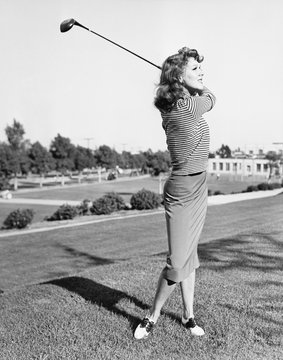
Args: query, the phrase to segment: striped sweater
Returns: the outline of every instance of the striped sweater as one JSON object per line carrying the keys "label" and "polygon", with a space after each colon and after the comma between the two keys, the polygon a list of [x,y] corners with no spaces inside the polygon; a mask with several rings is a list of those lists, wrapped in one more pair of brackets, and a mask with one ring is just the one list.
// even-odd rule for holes
{"label": "striped sweater", "polygon": [[161,112],[163,129],[165,130],[167,141],[167,146],[170,154],[172,166],[172,174],[179,175],[186,175],[201,172],[206,170],[208,161],[209,145],[210,138],[208,125],[202,116],[206,112],[212,109],[215,103],[216,97],[205,87],[200,96],[191,96],[186,94],[183,98],[178,99],[175,105],[171,111],[166,113]]}

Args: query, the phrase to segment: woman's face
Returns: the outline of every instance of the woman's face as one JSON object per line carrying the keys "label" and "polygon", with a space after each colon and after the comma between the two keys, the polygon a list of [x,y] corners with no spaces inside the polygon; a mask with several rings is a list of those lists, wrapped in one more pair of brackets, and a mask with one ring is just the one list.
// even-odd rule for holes
{"label": "woman's face", "polygon": [[186,66],[183,72],[182,78],[183,80],[184,86],[189,90],[203,90],[204,86],[203,83],[203,75],[204,77],[203,71],[201,67],[201,65],[195,58],[191,57],[190,57]]}

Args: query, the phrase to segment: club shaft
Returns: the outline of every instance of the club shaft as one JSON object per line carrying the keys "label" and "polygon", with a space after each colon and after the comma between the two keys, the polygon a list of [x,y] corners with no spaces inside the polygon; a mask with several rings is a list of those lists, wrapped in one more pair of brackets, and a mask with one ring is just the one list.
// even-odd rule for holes
{"label": "club shaft", "polygon": [[77,25],[100,37],[109,42],[115,45],[128,52],[137,57],[154,66],[159,69],[161,69],[161,67],[148,60],[141,56],[122,46],[115,42],[92,30],[76,22],[76,26]]}

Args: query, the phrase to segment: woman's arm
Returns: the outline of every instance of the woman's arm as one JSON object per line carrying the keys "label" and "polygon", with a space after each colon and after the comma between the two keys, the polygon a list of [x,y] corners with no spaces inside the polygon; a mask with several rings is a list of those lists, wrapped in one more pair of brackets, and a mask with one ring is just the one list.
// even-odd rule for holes
{"label": "woman's arm", "polygon": [[214,106],[216,101],[216,97],[215,96],[208,88],[204,86],[204,87],[200,94],[198,95],[202,96],[206,96],[210,97],[211,101],[211,108],[208,110],[207,111],[211,110]]}
{"label": "woman's arm", "polygon": [[216,100],[215,96],[208,88],[204,87],[204,88],[200,93],[199,91],[199,96],[189,96],[184,100],[188,100],[187,101],[186,107],[188,108],[189,112],[193,114],[194,117],[198,118],[202,116],[205,113],[211,110],[215,104]]}

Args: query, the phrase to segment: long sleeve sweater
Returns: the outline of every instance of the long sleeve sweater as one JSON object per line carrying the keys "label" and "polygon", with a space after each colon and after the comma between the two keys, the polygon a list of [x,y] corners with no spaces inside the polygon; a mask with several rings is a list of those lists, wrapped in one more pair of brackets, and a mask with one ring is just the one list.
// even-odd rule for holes
{"label": "long sleeve sweater", "polygon": [[207,122],[203,119],[202,115],[212,109],[215,103],[216,99],[212,92],[205,87],[201,95],[192,96],[188,93],[178,100],[172,110],[166,113],[161,113],[162,119],[162,125],[166,135],[167,146],[170,154],[172,166],[172,174],[179,175],[186,175],[201,172],[206,170],[208,161],[209,146],[210,140],[209,128]]}

